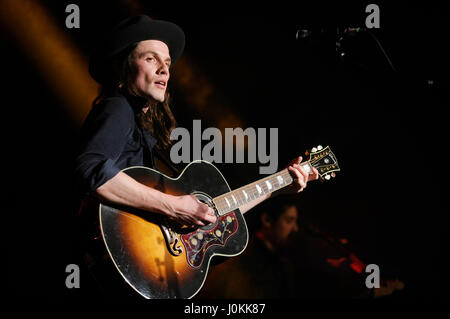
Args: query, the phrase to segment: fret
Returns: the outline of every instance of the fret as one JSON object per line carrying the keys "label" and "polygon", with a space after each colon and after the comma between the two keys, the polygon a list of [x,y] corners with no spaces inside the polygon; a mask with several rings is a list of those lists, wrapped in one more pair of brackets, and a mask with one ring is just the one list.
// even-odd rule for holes
{"label": "fret", "polygon": [[231,206],[227,198],[225,196],[225,200],[226,202],[228,207],[232,207]]}
{"label": "fret", "polygon": [[282,176],[280,175],[277,176],[277,181],[280,186],[282,184],[284,180]]}
{"label": "fret", "polygon": [[232,198],[235,205],[237,204],[236,197],[235,198],[233,194],[231,194],[231,198]]}
{"label": "fret", "polygon": [[[245,204],[250,202],[262,196],[273,192],[289,185],[294,181],[288,170],[285,169],[281,171],[266,177],[230,192],[220,195],[213,199],[213,201],[220,215],[223,215],[240,207]],[[311,172],[311,168],[309,161],[301,164],[307,172]]]}

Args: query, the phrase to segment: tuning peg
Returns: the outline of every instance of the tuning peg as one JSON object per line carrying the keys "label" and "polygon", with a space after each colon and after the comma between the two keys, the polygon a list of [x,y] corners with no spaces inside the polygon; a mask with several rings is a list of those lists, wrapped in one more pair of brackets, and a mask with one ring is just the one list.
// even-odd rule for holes
{"label": "tuning peg", "polygon": [[317,147],[317,151],[318,149],[319,151],[323,149],[322,145],[318,145]]}
{"label": "tuning peg", "polygon": [[315,153],[316,151],[317,153],[317,148],[315,147],[314,146],[311,150],[311,152]]}
{"label": "tuning peg", "polygon": [[336,177],[336,174],[333,172],[330,174],[332,178]]}
{"label": "tuning peg", "polygon": [[327,174],[328,175],[326,175],[323,177],[327,180],[330,180],[331,176]]}

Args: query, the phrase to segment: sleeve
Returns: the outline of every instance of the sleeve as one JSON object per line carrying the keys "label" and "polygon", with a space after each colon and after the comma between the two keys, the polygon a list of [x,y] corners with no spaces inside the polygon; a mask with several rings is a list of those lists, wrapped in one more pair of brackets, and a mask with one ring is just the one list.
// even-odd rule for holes
{"label": "sleeve", "polygon": [[83,132],[83,140],[80,152],[76,158],[75,163],[75,177],[81,188],[85,191],[92,192],[119,173],[120,169],[115,164],[132,133],[134,128],[134,114],[127,102],[119,98],[111,98],[106,100],[101,105],[97,105],[98,109],[92,111],[88,117]]}

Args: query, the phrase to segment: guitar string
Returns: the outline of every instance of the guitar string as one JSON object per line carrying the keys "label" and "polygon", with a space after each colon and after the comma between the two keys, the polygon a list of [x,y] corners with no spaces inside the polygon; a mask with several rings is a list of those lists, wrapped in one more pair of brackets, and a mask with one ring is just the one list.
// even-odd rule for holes
{"label": "guitar string", "polygon": [[[286,169],[277,173],[242,187],[235,190],[221,195],[215,198],[214,200],[217,201],[217,205],[221,211],[233,211],[233,208],[226,204],[224,199],[233,195],[238,198],[238,206],[233,202],[234,209],[239,208],[242,205],[258,198],[263,195],[270,193],[289,185],[292,183],[292,177],[287,169]],[[284,181],[285,181],[285,185],[280,186],[278,183],[278,176],[282,176]],[[241,194],[241,190],[245,190],[247,194],[249,199],[245,199],[244,195]],[[272,187],[273,188],[269,189],[266,183],[264,183],[267,181],[271,182]],[[257,184],[263,192],[259,193],[256,187]]]}
{"label": "guitar string", "polygon": [[[239,208],[243,205],[256,199],[263,195],[274,192],[291,184],[293,180],[291,180],[280,187],[278,180],[278,176],[282,176],[284,180],[292,179],[292,177],[287,169],[281,171],[237,189],[218,196],[213,199],[213,201],[218,211],[220,216]],[[314,162],[308,161],[301,164],[304,166],[308,165],[314,167],[314,164],[324,157],[314,160]],[[246,191],[248,199],[242,196],[242,190]],[[229,203],[233,195],[234,197],[232,204],[227,204],[225,199],[227,199]],[[270,190],[268,187],[266,181],[270,182],[272,186]],[[256,185],[258,185],[262,191],[260,194],[257,190]]]}
{"label": "guitar string", "polygon": [[[293,182],[292,177],[287,169],[286,169],[275,174],[262,179],[224,194],[220,195],[213,199],[217,208],[220,212],[218,213],[221,215],[231,211],[266,194],[270,193],[289,185]],[[237,206],[233,199],[233,204],[231,205],[226,204],[225,198],[230,197],[232,195],[236,198]],[[285,184],[280,187],[277,176],[282,176],[283,180],[286,181]],[[247,200],[243,194],[242,195],[242,190],[246,191],[248,198]],[[272,186],[270,190],[266,182],[269,181]],[[256,185],[260,186],[261,193],[258,192]],[[222,214],[219,213],[223,212]]]}
{"label": "guitar string", "polygon": [[[288,180],[292,177],[287,168],[281,171],[259,180],[226,193],[218,196],[213,199],[213,202],[219,212],[219,216],[239,208],[243,205],[256,199],[263,195],[270,193],[287,186],[292,183],[292,180],[281,187],[274,187],[275,185],[279,186],[278,181],[278,176],[282,176],[282,178]],[[303,167],[308,165],[311,167],[326,156],[331,155],[328,152],[325,156],[320,156],[319,158],[311,159],[301,164]],[[266,181],[270,182],[272,186],[272,189],[268,189]],[[248,198],[242,198],[242,191],[246,192]],[[259,186],[262,192],[260,193],[254,190],[258,191],[256,186]],[[232,204],[226,203],[226,198],[228,202],[233,198]]]}

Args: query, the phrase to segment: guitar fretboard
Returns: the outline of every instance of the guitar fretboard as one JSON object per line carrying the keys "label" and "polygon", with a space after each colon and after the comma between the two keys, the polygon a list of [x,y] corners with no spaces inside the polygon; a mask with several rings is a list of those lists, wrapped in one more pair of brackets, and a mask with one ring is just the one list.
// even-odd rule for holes
{"label": "guitar fretboard", "polygon": [[[287,168],[281,171],[269,176],[237,189],[221,195],[214,198],[213,201],[220,216],[224,215],[260,197],[278,190],[289,185],[293,182],[293,179]],[[300,164],[310,175],[312,172],[309,161]]]}

